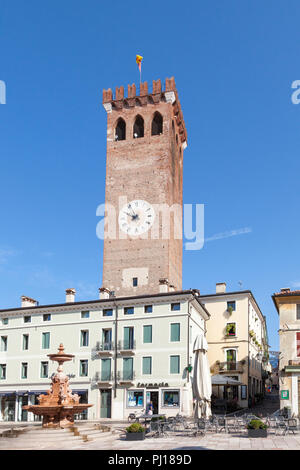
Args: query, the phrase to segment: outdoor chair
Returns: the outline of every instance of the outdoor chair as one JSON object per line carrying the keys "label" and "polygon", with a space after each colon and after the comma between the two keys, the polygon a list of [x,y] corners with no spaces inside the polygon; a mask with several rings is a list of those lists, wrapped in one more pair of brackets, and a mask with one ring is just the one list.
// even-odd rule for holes
{"label": "outdoor chair", "polygon": [[225,416],[221,416],[223,417],[217,417],[216,424],[216,431],[217,433],[222,432],[223,429],[225,433],[226,431],[227,433],[227,425]]}
{"label": "outdoor chair", "polygon": [[296,418],[288,418],[286,422],[286,433],[292,432],[294,435],[298,430],[298,423]]}

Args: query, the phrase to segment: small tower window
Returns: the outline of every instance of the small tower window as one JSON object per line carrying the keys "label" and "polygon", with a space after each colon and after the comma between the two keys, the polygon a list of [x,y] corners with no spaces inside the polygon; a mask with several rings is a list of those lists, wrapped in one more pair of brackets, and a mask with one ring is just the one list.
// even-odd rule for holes
{"label": "small tower window", "polygon": [[138,115],[135,120],[135,121],[133,129],[133,137],[136,138],[144,137],[144,121],[142,117]]}
{"label": "small tower window", "polygon": [[126,125],[125,121],[121,118],[119,118],[119,119],[116,126],[115,133],[115,140],[117,141],[126,139]]}
{"label": "small tower window", "polygon": [[163,133],[163,119],[161,114],[157,112],[156,112],[153,118],[152,123],[151,131],[151,135],[159,135]]}

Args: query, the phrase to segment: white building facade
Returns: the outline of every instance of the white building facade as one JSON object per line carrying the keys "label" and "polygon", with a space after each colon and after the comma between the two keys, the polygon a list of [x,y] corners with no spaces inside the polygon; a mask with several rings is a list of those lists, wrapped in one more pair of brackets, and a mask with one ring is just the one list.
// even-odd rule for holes
{"label": "white building facade", "polygon": [[86,302],[74,302],[74,291],[68,290],[65,304],[39,306],[33,299],[23,297],[22,302],[23,308],[0,310],[0,421],[31,421],[39,419],[21,408],[27,404],[38,404],[37,397],[50,388],[50,378],[58,365],[49,360],[47,354],[56,352],[62,342],[66,352],[75,356],[73,361],[65,363],[64,372],[69,375],[71,389],[80,395],[81,402],[94,404],[86,413],[76,418],[97,420],[101,418],[126,419],[130,412],[146,409],[148,403],[152,400],[155,412],[170,415],[182,414],[191,416],[193,409],[192,380],[193,342],[198,334],[205,335],[209,314],[200,302],[198,292],[192,290],[131,297],[109,298]]}

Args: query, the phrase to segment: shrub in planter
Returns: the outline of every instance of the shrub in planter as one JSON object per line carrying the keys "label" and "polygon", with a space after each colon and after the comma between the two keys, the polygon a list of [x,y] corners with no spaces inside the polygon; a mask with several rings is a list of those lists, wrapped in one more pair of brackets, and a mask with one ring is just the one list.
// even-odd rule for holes
{"label": "shrub in planter", "polygon": [[262,421],[258,419],[254,419],[250,421],[247,426],[248,432],[248,437],[267,437],[267,425]]}
{"label": "shrub in planter", "polygon": [[134,423],[132,424],[126,428],[126,440],[144,440],[145,438],[145,428],[141,425],[138,423]]}

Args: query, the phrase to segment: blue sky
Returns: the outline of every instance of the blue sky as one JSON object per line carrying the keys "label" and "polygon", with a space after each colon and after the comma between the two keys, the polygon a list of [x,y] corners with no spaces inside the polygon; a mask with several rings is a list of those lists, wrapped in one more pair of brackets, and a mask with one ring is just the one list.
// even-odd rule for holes
{"label": "blue sky", "polygon": [[[184,203],[205,203],[205,236],[210,239],[201,251],[184,251],[183,288],[199,288],[202,294],[214,293],[216,282],[227,282],[227,290],[239,290],[241,280],[243,289],[251,289],[268,321],[271,349],[278,349],[278,317],[271,299],[272,293],[283,287],[300,288],[299,219],[299,187],[300,107],[291,103],[292,81],[300,79],[299,62],[300,52],[299,1],[265,0],[189,1],[185,6],[179,1],[165,1],[162,5],[149,2],[55,0],[43,2],[36,0],[0,0],[0,79],[6,83],[7,103],[0,106],[0,191],[1,213],[0,252],[0,308],[9,308],[20,304],[20,296],[24,294],[37,299],[41,304],[64,302],[66,287],[76,287],[78,300],[97,298],[102,275],[102,243],[96,238],[96,207],[104,201],[106,140],[106,114],[102,106],[102,89],[139,81],[135,57],[138,52],[143,56],[143,81],[175,76],[188,134],[188,145],[184,157]],[[246,233],[232,235],[236,229]]]}

